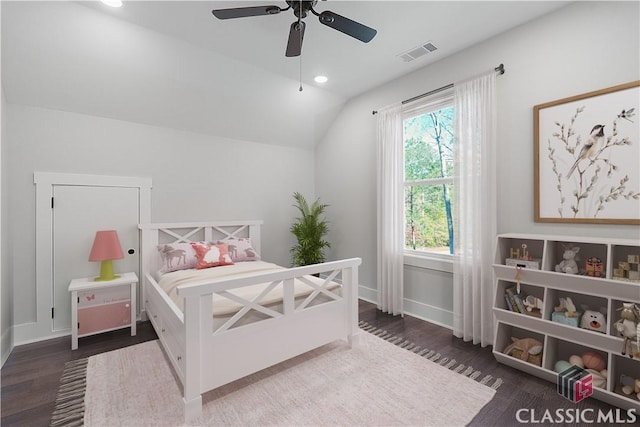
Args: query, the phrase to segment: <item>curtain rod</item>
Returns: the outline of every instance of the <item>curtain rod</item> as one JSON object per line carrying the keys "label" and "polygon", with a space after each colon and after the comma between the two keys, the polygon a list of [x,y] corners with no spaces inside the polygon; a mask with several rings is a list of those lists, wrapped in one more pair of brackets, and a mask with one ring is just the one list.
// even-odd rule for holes
{"label": "curtain rod", "polygon": [[[413,97],[408,99],[401,102],[403,105],[414,101],[434,94],[451,88],[455,85],[453,83],[430,91]],[[501,64],[493,69],[501,75],[505,73],[504,65]],[[374,115],[379,112],[373,109],[372,114]]]}

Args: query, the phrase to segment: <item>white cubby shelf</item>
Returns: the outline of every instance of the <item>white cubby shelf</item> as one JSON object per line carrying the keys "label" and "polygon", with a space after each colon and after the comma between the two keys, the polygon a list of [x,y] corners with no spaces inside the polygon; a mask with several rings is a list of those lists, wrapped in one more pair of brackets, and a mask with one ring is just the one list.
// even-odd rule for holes
{"label": "white cubby shelf", "polygon": [[[577,236],[552,236],[512,233],[497,235],[494,265],[494,303],[495,333],[493,354],[498,361],[527,373],[555,383],[558,375],[553,369],[558,360],[568,360],[571,355],[581,355],[588,351],[598,354],[605,360],[607,373],[606,387],[594,388],[593,397],[621,408],[640,410],[640,401],[633,392],[629,397],[621,392],[620,378],[623,374],[640,380],[640,357],[633,358],[622,354],[623,340],[614,327],[614,323],[620,318],[619,311],[623,303],[634,303],[640,307],[640,280],[629,279],[628,266],[622,265],[640,254],[640,240],[595,238],[588,238]],[[579,312],[583,312],[585,308],[605,313],[606,325],[601,332],[582,328],[577,320],[577,326],[551,321],[554,308],[560,305],[560,298],[570,298]],[[533,338],[543,343],[541,366],[505,354],[504,349],[512,342],[512,338]],[[538,316],[511,310],[505,296],[506,290],[514,287],[519,281],[521,296],[531,296],[542,301]],[[561,262],[565,244],[579,247],[577,262],[580,272],[575,274],[556,272],[554,267]],[[601,271],[595,272],[587,266],[587,260],[601,260]],[[526,256],[521,265],[511,266],[513,259]],[[629,270],[633,271],[638,267],[632,264]],[[628,269],[621,273],[621,266]]]}

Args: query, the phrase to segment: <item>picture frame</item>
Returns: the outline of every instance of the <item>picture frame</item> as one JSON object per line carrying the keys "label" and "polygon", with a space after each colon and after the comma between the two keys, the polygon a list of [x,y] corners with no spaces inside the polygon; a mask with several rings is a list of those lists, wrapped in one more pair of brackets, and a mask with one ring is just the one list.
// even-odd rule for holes
{"label": "picture frame", "polygon": [[640,225],[640,152],[639,123],[640,80],[623,84],[534,106],[534,198],[535,222],[585,223]]}

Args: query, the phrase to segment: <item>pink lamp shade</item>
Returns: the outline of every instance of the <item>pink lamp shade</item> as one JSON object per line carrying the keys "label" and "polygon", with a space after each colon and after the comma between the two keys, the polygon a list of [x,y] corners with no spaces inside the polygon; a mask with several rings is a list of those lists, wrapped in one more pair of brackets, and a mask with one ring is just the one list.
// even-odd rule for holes
{"label": "pink lamp shade", "polygon": [[100,276],[94,279],[97,281],[105,281],[112,280],[120,276],[113,275],[113,269],[112,260],[125,258],[124,256],[116,230],[104,230],[102,231],[97,231],[95,237],[89,258],[89,261],[101,261],[101,269]]}

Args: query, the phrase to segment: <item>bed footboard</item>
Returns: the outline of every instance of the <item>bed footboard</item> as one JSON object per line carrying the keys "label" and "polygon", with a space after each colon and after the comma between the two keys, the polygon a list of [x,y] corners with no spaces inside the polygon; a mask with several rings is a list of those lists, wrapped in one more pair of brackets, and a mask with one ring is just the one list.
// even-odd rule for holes
{"label": "bed footboard", "polygon": [[[192,420],[200,415],[202,406],[201,394],[263,369],[339,339],[352,343],[358,331],[358,315],[357,292],[359,258],[349,259],[261,274],[218,281],[211,283],[187,285],[178,287],[178,294],[184,298],[184,355],[184,375],[182,379],[184,388],[185,420]],[[212,293],[225,294],[228,290],[257,284],[265,283],[283,287],[283,303],[281,312],[273,311],[269,319],[233,328],[214,330],[213,319]],[[330,300],[316,305],[310,305],[305,301],[296,305],[293,287],[296,280],[307,281],[314,289],[313,294],[331,294]],[[327,287],[339,277],[342,285],[340,294],[327,292]],[[261,311],[258,297],[251,301],[244,301],[244,310],[256,309]],[[325,278],[322,284],[312,282],[307,277],[318,273]]]}

